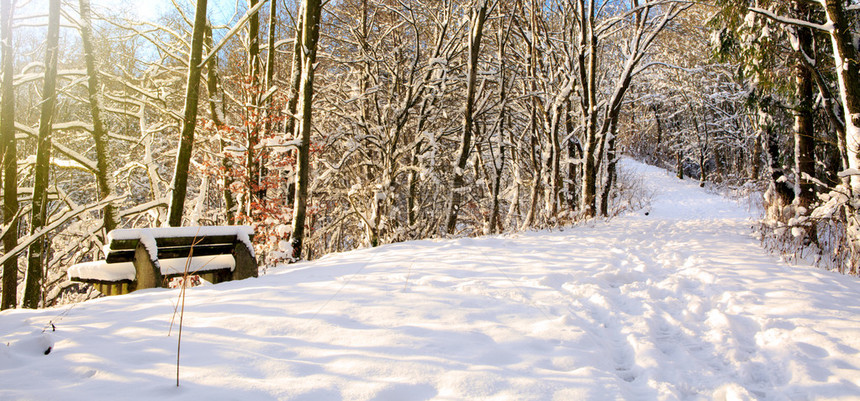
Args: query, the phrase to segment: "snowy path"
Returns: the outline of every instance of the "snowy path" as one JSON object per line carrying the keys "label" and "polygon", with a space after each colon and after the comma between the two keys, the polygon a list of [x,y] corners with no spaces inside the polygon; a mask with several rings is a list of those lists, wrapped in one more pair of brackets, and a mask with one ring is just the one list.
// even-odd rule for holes
{"label": "snowy path", "polygon": [[0,319],[0,399],[206,399],[363,400],[588,400],[763,399],[767,400],[860,399],[860,281],[807,267],[789,266],[764,253],[749,234],[748,212],[734,204],[650,167],[628,162],[656,194],[648,216],[641,212],[561,231],[486,238],[412,242],[334,255],[315,262],[286,267],[261,278],[189,290],[183,331],[181,388],[174,388],[176,336],[167,337],[176,291],[152,290],[80,304],[58,321],[53,353],[39,356],[35,333],[68,308],[39,311],[5,311]]}

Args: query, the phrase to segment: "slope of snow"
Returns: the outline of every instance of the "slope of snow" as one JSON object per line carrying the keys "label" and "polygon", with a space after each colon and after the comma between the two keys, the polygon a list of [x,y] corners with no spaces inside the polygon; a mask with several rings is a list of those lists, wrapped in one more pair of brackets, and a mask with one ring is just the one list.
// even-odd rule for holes
{"label": "slope of snow", "polygon": [[[309,263],[289,265],[261,278],[188,289],[182,337],[180,387],[175,388],[176,326],[168,337],[178,291],[163,289],[147,290],[62,308],[36,311],[15,310],[0,312],[0,399],[210,399],[359,400],[669,400],[682,399],[763,400],[860,399],[860,283],[855,279],[803,266],[790,266],[763,252],[750,235],[748,214],[739,206],[654,168],[627,161],[624,168],[635,169],[655,196],[647,216],[642,211],[561,231],[439,241],[416,241],[334,255]],[[39,334],[53,320],[57,331]],[[52,345],[52,353],[43,356],[44,347]]]}

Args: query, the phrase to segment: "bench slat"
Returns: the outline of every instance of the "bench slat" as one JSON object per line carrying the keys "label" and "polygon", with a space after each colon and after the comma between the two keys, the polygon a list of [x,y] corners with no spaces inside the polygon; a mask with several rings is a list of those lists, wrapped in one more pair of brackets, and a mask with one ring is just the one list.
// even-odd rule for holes
{"label": "bench slat", "polygon": [[106,263],[110,264],[114,263],[131,262],[133,261],[135,253],[134,249],[130,250],[112,251],[106,256],[105,261]]}
{"label": "bench slat", "polygon": [[[199,245],[193,247],[193,256],[208,256],[224,254],[231,254],[234,248],[234,244],[219,244],[215,245]],[[181,258],[189,256],[191,246],[181,247],[159,248],[157,252],[159,259]],[[130,262],[134,260],[135,252],[132,248],[132,250],[113,250],[109,252],[106,258],[107,263],[113,263]]]}
{"label": "bench slat", "polygon": [[[231,244],[226,244],[224,245],[198,245],[193,248],[193,256],[208,256],[226,254],[231,254],[235,245]],[[159,248],[158,253],[158,258],[161,259],[184,258],[188,256],[191,250],[191,247],[175,247],[173,248]]]}
{"label": "bench slat", "polygon": [[[173,237],[155,238],[156,244],[159,248],[166,247],[191,246],[192,244],[201,245],[228,244],[234,244],[237,240],[235,235],[212,235],[214,236],[190,237]],[[110,250],[134,250],[137,246],[140,240],[136,238],[130,239],[111,240],[110,245]]]}

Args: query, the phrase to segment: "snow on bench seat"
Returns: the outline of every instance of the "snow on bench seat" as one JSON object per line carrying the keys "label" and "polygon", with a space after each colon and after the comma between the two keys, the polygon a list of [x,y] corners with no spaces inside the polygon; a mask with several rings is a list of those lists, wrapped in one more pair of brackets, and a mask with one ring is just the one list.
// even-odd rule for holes
{"label": "snow on bench seat", "polygon": [[136,271],[133,262],[112,263],[108,264],[105,260],[80,263],[72,266],[68,269],[67,274],[70,280],[87,280],[108,281],[134,280]]}
{"label": "snow on bench seat", "polygon": [[[86,262],[74,265],[68,269],[68,277],[72,280],[92,280],[109,282],[113,281],[134,280],[136,271],[133,262],[107,263],[103,260],[98,261]],[[231,271],[235,270],[235,260],[232,255],[219,255],[192,257],[188,269],[189,274],[195,274],[209,271],[227,269]],[[158,259],[162,276],[172,276],[184,273],[188,258]]]}
{"label": "snow on bench seat", "polygon": [[[189,274],[196,274],[202,272],[225,269],[232,271],[235,269],[235,260],[231,254],[219,255],[192,257],[188,269]],[[163,276],[170,276],[184,273],[188,258],[173,258],[169,259],[159,259],[160,269]]]}

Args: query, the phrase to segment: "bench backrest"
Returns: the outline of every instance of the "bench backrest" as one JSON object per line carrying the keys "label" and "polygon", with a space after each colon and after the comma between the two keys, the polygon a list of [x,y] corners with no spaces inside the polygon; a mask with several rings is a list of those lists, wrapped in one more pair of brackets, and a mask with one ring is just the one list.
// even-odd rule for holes
{"label": "bench backrest", "polygon": [[[191,253],[192,247],[194,256],[207,256],[231,253],[235,244],[240,241],[236,235],[214,235],[216,236],[192,237],[154,237],[157,248],[157,259],[165,259],[186,257]],[[135,251],[142,239],[131,239],[111,240],[108,244],[108,249],[106,259],[107,263],[129,262],[134,259]]]}
{"label": "bench backrest", "polygon": [[244,243],[253,254],[251,242],[254,234],[253,228],[249,226],[206,226],[204,227],[175,227],[161,228],[119,229],[111,231],[108,235],[108,241],[105,251],[107,263],[123,262],[132,260],[138,244],[142,243],[153,259],[161,259],[187,257],[192,246],[195,255],[204,256],[229,253],[233,245],[239,242]]}

